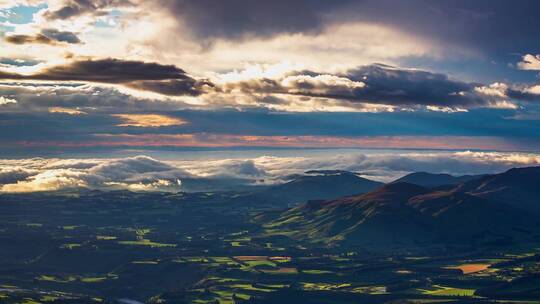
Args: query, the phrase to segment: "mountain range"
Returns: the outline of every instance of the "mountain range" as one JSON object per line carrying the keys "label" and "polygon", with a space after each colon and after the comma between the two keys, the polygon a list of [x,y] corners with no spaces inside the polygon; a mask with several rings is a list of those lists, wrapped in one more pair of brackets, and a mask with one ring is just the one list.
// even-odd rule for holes
{"label": "mountain range", "polygon": [[[420,186],[403,180],[426,180],[426,173],[420,173],[421,179],[404,178],[382,186],[368,193],[327,200],[310,201],[272,217],[262,217],[267,234],[285,235],[295,239],[330,245],[349,246],[362,246],[368,248],[405,248],[443,244],[448,245],[508,245],[517,240],[538,240],[540,235],[539,217],[540,211],[540,167],[514,169],[498,174],[481,176],[477,178],[461,177],[463,181],[452,186],[431,188]],[[438,186],[442,180],[454,182],[459,178],[448,178],[448,176],[433,175],[440,179],[429,185]]]}
{"label": "mountain range", "polygon": [[371,180],[361,177],[354,173],[345,171],[309,171],[304,175],[293,176],[292,180],[285,183],[274,185],[260,191],[256,191],[236,197],[234,201],[238,203],[247,204],[267,205],[276,208],[281,208],[316,199],[331,199],[369,192],[374,190],[384,185],[383,183]]}

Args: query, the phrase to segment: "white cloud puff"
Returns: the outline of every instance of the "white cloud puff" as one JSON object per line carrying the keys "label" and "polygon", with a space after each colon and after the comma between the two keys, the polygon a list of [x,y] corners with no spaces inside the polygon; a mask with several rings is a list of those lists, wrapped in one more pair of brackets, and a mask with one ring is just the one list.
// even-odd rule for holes
{"label": "white cloud puff", "polygon": [[0,106],[5,105],[12,104],[16,104],[17,102],[17,100],[8,98],[1,96],[0,97]]}
{"label": "white cloud puff", "polygon": [[540,55],[537,55],[527,54],[523,56],[522,61],[517,64],[518,68],[522,69],[523,70],[540,70]]}

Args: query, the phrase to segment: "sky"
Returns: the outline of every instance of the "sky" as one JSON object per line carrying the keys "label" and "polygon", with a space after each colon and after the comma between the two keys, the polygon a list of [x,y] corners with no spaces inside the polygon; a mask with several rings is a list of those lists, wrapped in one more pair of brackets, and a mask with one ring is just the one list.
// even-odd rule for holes
{"label": "sky", "polygon": [[433,149],[457,151],[485,151],[505,153],[539,153],[540,147],[540,20],[540,2],[533,0],[457,0],[451,1],[325,0],[269,1],[235,0],[0,0],[0,157],[21,159],[73,152],[98,151],[105,155],[119,149],[161,150],[279,148]]}

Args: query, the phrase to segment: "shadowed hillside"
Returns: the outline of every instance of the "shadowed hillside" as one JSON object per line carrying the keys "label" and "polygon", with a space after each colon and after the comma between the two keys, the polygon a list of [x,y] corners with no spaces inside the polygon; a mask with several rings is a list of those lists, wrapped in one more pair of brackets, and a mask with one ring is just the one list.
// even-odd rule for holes
{"label": "shadowed hillside", "polygon": [[516,240],[530,239],[538,233],[537,217],[533,215],[537,207],[534,203],[536,194],[535,177],[540,173],[540,168],[526,168],[524,169],[513,169],[504,173],[486,177],[461,184],[448,191],[436,191],[413,184],[401,182],[392,183],[366,194],[325,201],[312,201],[285,212],[265,226],[269,234],[284,234],[296,239],[306,239],[316,243],[323,243],[384,248],[426,246],[437,244],[450,244],[463,245],[484,244],[507,245]]}
{"label": "shadowed hillside", "polygon": [[467,192],[473,195],[489,199],[508,204],[516,208],[522,209],[523,211],[530,212],[540,213],[540,167],[529,167],[525,168],[515,168],[500,174],[486,176],[482,178],[464,183],[457,187],[457,191]]}

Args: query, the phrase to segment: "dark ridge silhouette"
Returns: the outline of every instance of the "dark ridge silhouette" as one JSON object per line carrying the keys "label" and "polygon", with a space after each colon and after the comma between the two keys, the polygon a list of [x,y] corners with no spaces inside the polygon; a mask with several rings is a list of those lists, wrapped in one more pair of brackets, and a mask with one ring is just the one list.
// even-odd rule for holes
{"label": "dark ridge silhouette", "polygon": [[394,181],[394,183],[399,182],[406,182],[426,187],[435,187],[447,185],[456,185],[465,182],[484,177],[486,175],[471,175],[455,176],[448,174],[437,174],[425,172],[415,172],[404,176]]}
{"label": "dark ridge silhouette", "polygon": [[262,191],[249,194],[235,199],[238,202],[259,204],[263,204],[275,207],[286,207],[290,205],[305,202],[311,200],[325,200],[369,192],[384,185],[383,183],[378,182],[367,179],[350,172],[333,172],[332,174],[310,175],[299,176],[292,180],[283,184],[272,186]]}

